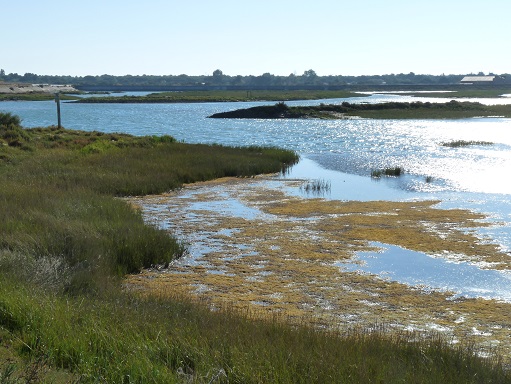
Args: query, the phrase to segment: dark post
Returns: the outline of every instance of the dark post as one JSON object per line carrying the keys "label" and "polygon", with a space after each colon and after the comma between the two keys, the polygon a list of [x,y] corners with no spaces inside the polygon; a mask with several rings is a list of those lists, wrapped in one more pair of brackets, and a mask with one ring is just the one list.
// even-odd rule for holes
{"label": "dark post", "polygon": [[61,126],[61,120],[60,103],[60,96],[58,92],[56,93],[55,94],[55,101],[57,105],[57,109],[58,123],[58,127],[60,130]]}

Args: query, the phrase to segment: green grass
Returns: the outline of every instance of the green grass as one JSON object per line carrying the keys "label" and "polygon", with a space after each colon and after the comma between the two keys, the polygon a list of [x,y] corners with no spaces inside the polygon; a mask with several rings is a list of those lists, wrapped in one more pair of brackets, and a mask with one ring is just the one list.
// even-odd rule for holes
{"label": "green grass", "polygon": [[184,253],[184,246],[167,233],[144,223],[140,212],[115,197],[160,192],[179,187],[184,183],[226,176],[249,176],[256,173],[277,172],[298,160],[294,153],[274,148],[236,148],[178,143],[170,137],[134,137],[128,135],[73,131],[54,128],[21,129],[11,117],[0,115],[6,122],[0,129],[0,383],[45,382],[169,383],[178,382],[215,383],[435,382],[452,383],[499,383],[511,380],[510,372],[504,371],[497,359],[479,359],[468,345],[450,346],[439,337],[415,340],[417,335],[354,330],[324,331],[304,326],[289,326],[284,319],[256,320],[253,313],[235,313],[227,307],[212,313],[205,304],[191,302],[183,298],[144,297],[123,288],[122,278],[126,274],[154,264],[165,264]]}
{"label": "green grass", "polygon": [[364,382],[447,383],[501,383],[510,379],[510,375],[500,368],[496,360],[486,360],[475,357],[474,350],[466,346],[450,347],[438,336],[422,339],[410,333],[387,334],[384,329],[373,332],[356,329],[344,332],[318,331],[306,326],[289,327],[284,322],[255,320],[227,310],[212,313],[206,307],[179,299],[140,298],[116,291],[101,300],[63,297],[39,292],[29,287],[2,281],[0,285],[0,321],[3,327],[19,337],[15,347],[25,356],[44,355],[46,360],[62,370],[70,371],[83,382],[132,382],[155,383],[190,382],[209,383],[215,378],[224,383],[360,383]]}
{"label": "green grass", "polygon": [[[140,195],[163,192],[178,188],[184,183],[207,180],[228,176],[242,177],[279,171],[298,160],[294,153],[273,148],[252,147],[246,148],[232,148],[220,146],[190,145],[179,143],[170,137],[133,137],[128,135],[70,131],[53,127],[26,130],[12,124],[0,129],[0,179],[0,230],[3,234],[0,247],[16,254],[21,253],[29,258],[51,260],[59,258],[65,261],[62,266],[70,275],[61,288],[65,290],[90,289],[89,285],[101,283],[105,272],[120,275],[134,272],[154,264],[165,264],[184,253],[184,248],[165,233],[144,224],[140,214],[113,196]],[[38,276],[35,272],[27,271],[26,276]]]}

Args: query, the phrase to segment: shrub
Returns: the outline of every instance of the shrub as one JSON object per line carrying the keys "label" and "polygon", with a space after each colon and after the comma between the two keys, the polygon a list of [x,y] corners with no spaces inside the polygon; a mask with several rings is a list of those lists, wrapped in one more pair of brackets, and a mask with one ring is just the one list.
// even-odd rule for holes
{"label": "shrub", "polygon": [[21,119],[17,116],[10,113],[4,113],[0,112],[0,129],[4,126],[12,126],[10,125],[16,126],[20,126],[21,124]]}
{"label": "shrub", "polygon": [[23,147],[25,143],[29,141],[29,137],[26,132],[22,129],[20,125],[21,121],[19,117],[8,113],[0,113],[0,139],[6,142],[9,146],[16,147]]}

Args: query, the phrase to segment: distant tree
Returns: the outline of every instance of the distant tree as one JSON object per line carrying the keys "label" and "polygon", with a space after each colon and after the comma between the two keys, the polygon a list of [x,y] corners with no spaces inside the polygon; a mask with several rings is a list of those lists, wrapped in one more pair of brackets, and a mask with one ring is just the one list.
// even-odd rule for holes
{"label": "distant tree", "polygon": [[314,70],[310,69],[305,71],[304,70],[303,77],[310,78],[316,78],[317,76],[316,72]]}
{"label": "distant tree", "polygon": [[4,69],[0,69],[0,76],[1,78],[5,77],[5,73]]}
{"label": "distant tree", "polygon": [[25,73],[23,76],[23,81],[26,82],[37,82],[39,76],[33,73]]}
{"label": "distant tree", "polygon": [[212,80],[214,84],[223,84],[225,81],[226,76],[223,73],[220,69],[218,69],[213,72]]}
{"label": "distant tree", "polygon": [[233,86],[234,85],[242,85],[244,82],[244,77],[240,75],[238,75],[234,77],[231,82]]}
{"label": "distant tree", "polygon": [[266,86],[271,85],[273,81],[274,75],[273,75],[269,73],[265,73],[260,76],[256,77],[256,79],[255,80],[257,85]]}
{"label": "distant tree", "polygon": [[17,73],[9,73],[9,74],[5,76],[5,80],[13,82],[16,82],[21,80],[21,76]]}

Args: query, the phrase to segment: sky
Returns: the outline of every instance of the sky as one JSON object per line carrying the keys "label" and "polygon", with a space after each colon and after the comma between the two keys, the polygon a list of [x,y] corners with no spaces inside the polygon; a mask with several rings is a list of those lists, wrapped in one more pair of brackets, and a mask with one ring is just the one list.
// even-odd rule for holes
{"label": "sky", "polygon": [[79,76],[92,75],[210,75],[217,69],[230,76],[271,74],[287,76],[292,73],[299,75],[312,68],[319,76],[335,75],[376,75],[406,73],[431,74],[511,73],[511,0],[317,0],[313,1],[293,0],[91,0],[84,1],[60,0],[0,0],[0,16],[2,31],[0,42],[0,66],[6,73]]}

